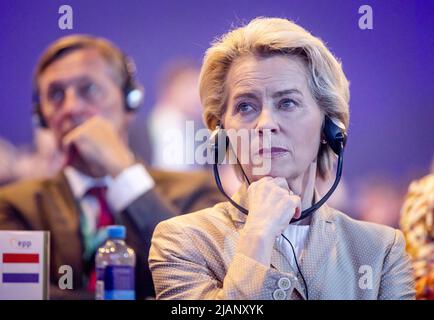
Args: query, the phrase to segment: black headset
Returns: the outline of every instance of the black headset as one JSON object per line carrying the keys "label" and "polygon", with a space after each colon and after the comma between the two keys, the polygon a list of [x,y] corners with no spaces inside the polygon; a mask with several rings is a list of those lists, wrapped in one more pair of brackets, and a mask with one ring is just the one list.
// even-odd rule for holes
{"label": "black headset", "polygon": [[[338,186],[342,173],[344,148],[346,144],[347,137],[345,127],[340,121],[334,120],[327,116],[325,118],[323,132],[326,142],[338,157],[338,161],[335,180],[329,191],[316,203],[309,208],[302,211],[301,216],[296,219],[292,219],[290,223],[293,223],[304,219],[320,208],[329,198]],[[244,214],[248,215],[248,210],[235,202],[225,191],[222,185],[218,169],[218,165],[222,163],[225,157],[227,149],[230,144],[229,138],[221,125],[217,125],[215,130],[210,135],[210,150],[213,156],[213,170],[216,184],[221,193],[225,196],[232,205]],[[243,169],[237,157],[236,158],[237,162],[240,167],[246,181],[250,184],[250,182]]]}
{"label": "black headset", "polygon": [[[135,79],[135,65],[133,60],[121,52],[122,67],[126,74],[126,78],[124,83],[122,89],[124,100],[124,105],[127,112],[135,112],[139,109],[143,102],[145,93],[143,88]],[[42,112],[40,102],[39,91],[35,82],[33,86],[32,102],[33,106],[33,121],[35,126],[43,128],[48,128],[47,122]]]}

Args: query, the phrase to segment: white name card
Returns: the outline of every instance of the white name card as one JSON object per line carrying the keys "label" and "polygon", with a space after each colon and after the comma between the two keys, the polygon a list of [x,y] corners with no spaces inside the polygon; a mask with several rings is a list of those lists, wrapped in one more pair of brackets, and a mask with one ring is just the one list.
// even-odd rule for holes
{"label": "white name card", "polygon": [[0,300],[37,300],[48,299],[49,271],[49,232],[43,231],[0,231]]}

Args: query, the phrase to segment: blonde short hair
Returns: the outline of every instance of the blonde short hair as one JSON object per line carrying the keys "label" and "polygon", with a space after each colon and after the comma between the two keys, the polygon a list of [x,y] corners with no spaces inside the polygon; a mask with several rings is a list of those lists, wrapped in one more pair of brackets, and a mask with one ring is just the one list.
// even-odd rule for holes
{"label": "blonde short hair", "polygon": [[[264,18],[260,17],[253,20],[245,26],[232,30],[216,40],[206,52],[201,70],[199,87],[201,101],[204,108],[203,115],[205,123],[209,129],[213,130],[223,116],[226,110],[227,97],[226,78],[232,63],[237,59],[246,55],[254,55],[260,57],[266,57],[277,54],[288,55],[294,55],[302,58],[307,63],[308,77],[308,83],[313,97],[324,113],[331,118],[340,121],[347,129],[349,122],[349,83],[343,72],[341,65],[320,39],[314,36],[298,25],[286,19],[276,18]],[[328,145],[320,144],[318,155],[318,173],[324,179],[332,168],[335,155]]]}

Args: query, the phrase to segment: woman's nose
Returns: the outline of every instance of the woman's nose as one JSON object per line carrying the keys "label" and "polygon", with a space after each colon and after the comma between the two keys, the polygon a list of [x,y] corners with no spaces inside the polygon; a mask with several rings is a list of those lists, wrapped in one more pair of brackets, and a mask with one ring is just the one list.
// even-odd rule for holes
{"label": "woman's nose", "polygon": [[274,134],[278,132],[279,128],[278,124],[272,111],[266,108],[263,108],[261,113],[258,119],[257,126],[257,130],[261,136],[263,134],[267,131]]}

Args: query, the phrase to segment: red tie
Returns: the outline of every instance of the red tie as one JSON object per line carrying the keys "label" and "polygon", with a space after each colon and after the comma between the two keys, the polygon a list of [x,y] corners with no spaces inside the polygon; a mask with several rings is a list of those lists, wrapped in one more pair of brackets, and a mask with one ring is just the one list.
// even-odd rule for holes
{"label": "red tie", "polygon": [[[97,223],[97,228],[99,229],[106,226],[113,225],[115,221],[109,207],[106,199],[106,195],[107,187],[104,186],[100,187],[94,187],[88,190],[87,194],[94,196],[98,202],[99,206],[99,213]],[[95,292],[96,278],[95,266],[90,274],[88,283],[87,290],[91,292]]]}
{"label": "red tie", "polygon": [[87,194],[94,196],[96,200],[97,199],[99,206],[99,212],[97,224],[97,228],[100,229],[99,228],[114,224],[114,220],[107,202],[106,197],[107,187],[103,186],[99,187],[94,187],[88,190]]}

